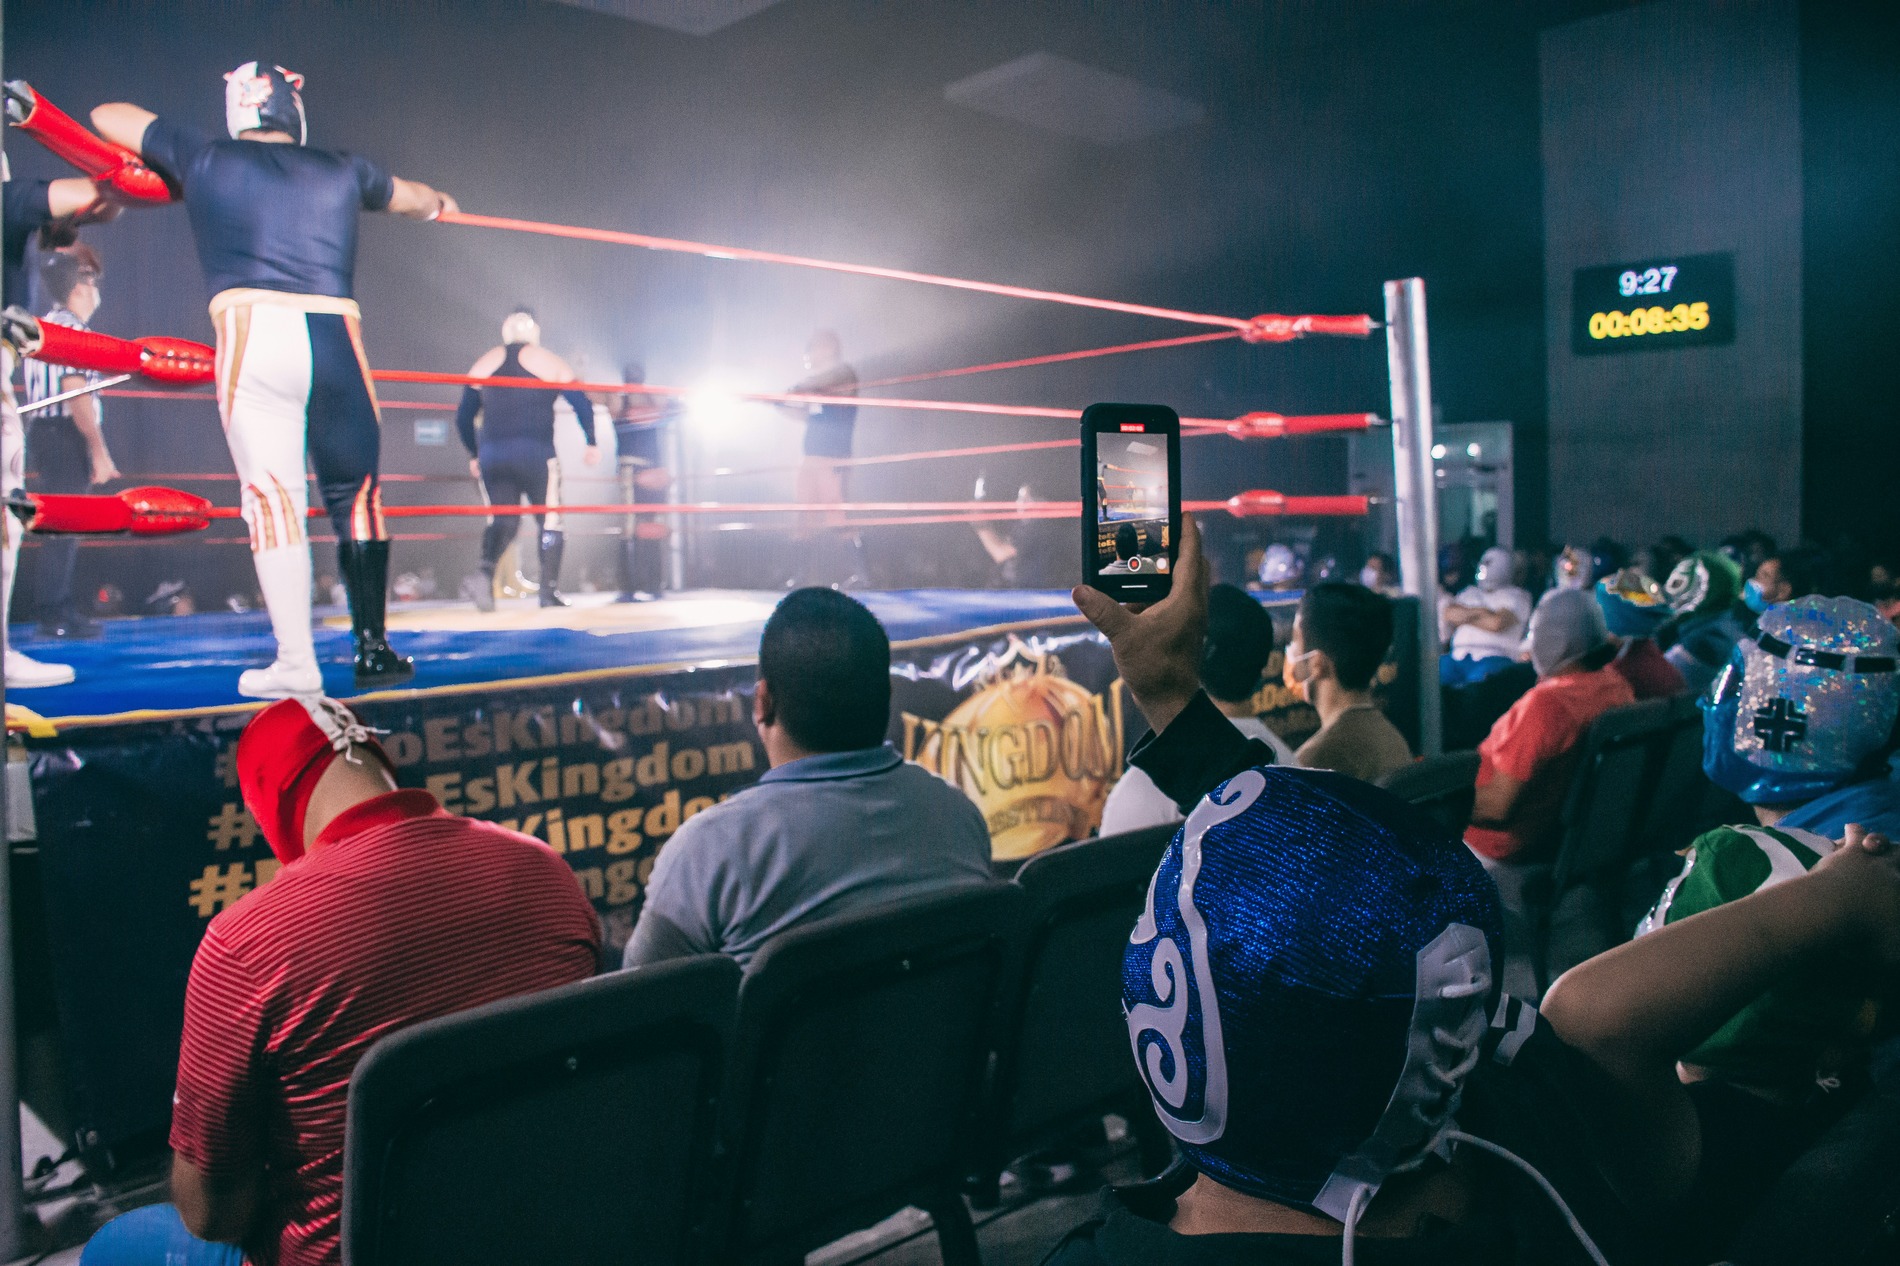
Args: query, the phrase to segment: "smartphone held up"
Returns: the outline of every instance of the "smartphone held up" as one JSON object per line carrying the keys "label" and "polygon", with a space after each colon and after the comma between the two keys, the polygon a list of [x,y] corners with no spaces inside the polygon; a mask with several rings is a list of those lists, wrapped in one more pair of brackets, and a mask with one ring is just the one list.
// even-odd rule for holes
{"label": "smartphone held up", "polygon": [[1085,410],[1082,421],[1083,582],[1120,602],[1147,603],[1169,594],[1181,527],[1180,464],[1180,421],[1174,410],[1162,405],[1096,404]]}

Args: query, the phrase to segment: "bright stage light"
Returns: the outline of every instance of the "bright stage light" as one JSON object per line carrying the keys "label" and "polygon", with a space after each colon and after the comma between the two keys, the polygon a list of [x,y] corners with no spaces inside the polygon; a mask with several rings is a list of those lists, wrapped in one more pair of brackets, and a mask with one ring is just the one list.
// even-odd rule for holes
{"label": "bright stage light", "polygon": [[685,410],[691,419],[702,426],[725,427],[737,422],[741,418],[746,402],[723,380],[708,380],[695,388],[684,398]]}
{"label": "bright stage light", "polygon": [[721,383],[705,383],[691,391],[686,398],[687,411],[699,414],[728,412],[737,406],[739,398]]}

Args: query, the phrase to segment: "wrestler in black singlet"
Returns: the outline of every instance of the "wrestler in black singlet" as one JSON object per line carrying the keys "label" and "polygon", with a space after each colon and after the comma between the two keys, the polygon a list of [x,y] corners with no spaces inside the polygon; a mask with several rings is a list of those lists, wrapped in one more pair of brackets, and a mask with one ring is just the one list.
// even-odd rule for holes
{"label": "wrestler in black singlet", "polygon": [[[559,504],[559,475],[554,438],[556,398],[565,397],[585,429],[594,427],[590,444],[598,442],[599,432],[591,402],[582,391],[551,385],[544,389],[490,385],[479,388],[465,386],[456,417],[457,431],[466,448],[479,462],[482,480],[490,505],[545,504]],[[482,571],[491,579],[498,560],[517,534],[520,515],[496,516],[484,530],[481,548]],[[553,578],[558,574],[564,534],[548,528],[542,516],[536,516],[541,530],[542,595],[544,606],[553,604]],[[522,343],[510,343],[493,377],[535,377],[521,362]],[[478,438],[475,420],[479,411],[482,421]],[[556,501],[547,500],[552,485]]]}

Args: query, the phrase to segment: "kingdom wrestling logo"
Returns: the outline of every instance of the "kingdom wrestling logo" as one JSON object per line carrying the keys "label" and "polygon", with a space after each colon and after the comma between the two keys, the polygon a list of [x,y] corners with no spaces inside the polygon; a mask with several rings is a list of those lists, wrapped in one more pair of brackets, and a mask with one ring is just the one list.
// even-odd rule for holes
{"label": "kingdom wrestling logo", "polygon": [[[1129,1006],[1125,1017],[1136,1063],[1149,1087],[1156,1111],[1172,1134],[1187,1143],[1204,1144],[1218,1140],[1224,1132],[1228,1108],[1228,1084],[1221,1019],[1211,968],[1206,921],[1195,901],[1195,886],[1201,870],[1203,840],[1210,829],[1249,810],[1265,789],[1266,779],[1250,769],[1234,777],[1222,789],[1202,800],[1187,820],[1177,848],[1171,848],[1150,884],[1146,905],[1130,938],[1129,960],[1135,960],[1142,947],[1152,945],[1147,970],[1156,1002]],[[1157,909],[1157,891],[1173,875],[1171,908]]]}
{"label": "kingdom wrestling logo", "polygon": [[1059,659],[1012,638],[1003,652],[988,657],[975,669],[976,690],[940,723],[904,712],[904,754],[968,794],[984,814],[996,860],[1025,858],[1057,844],[1085,838],[1098,828],[1108,791],[1122,771],[1123,731],[1119,692],[1111,688],[1107,702],[1065,676]]}

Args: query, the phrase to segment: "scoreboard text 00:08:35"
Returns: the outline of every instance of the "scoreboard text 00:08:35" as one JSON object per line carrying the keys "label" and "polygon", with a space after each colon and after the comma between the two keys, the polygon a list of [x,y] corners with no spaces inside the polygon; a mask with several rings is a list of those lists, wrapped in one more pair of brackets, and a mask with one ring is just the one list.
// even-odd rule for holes
{"label": "scoreboard text 00:08:35", "polygon": [[1692,303],[1680,303],[1668,308],[1657,306],[1635,309],[1627,313],[1621,311],[1595,312],[1588,318],[1588,332],[1592,339],[1619,338],[1658,334],[1684,333],[1708,329],[1711,321],[1708,302],[1699,301]]}

